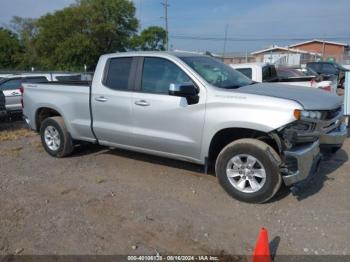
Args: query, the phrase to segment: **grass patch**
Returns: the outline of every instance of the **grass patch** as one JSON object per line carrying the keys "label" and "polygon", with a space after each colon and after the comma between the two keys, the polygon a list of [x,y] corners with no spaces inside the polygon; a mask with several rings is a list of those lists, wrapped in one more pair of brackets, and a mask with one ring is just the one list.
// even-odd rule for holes
{"label": "grass patch", "polygon": [[19,157],[23,149],[23,147],[21,146],[17,147],[16,147],[5,149],[0,152],[0,156],[6,156],[15,157]]}
{"label": "grass patch", "polygon": [[99,185],[100,184],[107,182],[107,180],[102,178],[97,178],[96,181]]}
{"label": "grass patch", "polygon": [[1,131],[0,134],[0,142],[16,140],[23,137],[29,137],[37,135],[32,131],[28,129],[22,128],[20,129],[11,130]]}

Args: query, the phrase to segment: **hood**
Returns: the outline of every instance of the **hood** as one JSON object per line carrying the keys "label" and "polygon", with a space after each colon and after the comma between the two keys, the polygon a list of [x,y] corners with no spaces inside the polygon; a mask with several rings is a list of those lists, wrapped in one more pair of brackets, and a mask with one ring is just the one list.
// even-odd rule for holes
{"label": "hood", "polygon": [[305,110],[328,110],[337,108],[342,105],[342,99],[338,96],[322,90],[317,89],[310,87],[287,85],[271,83],[257,83],[252,85],[240,87],[241,88],[234,90],[240,93],[252,94],[257,95],[267,96],[285,99],[292,100],[297,102],[302,105]]}

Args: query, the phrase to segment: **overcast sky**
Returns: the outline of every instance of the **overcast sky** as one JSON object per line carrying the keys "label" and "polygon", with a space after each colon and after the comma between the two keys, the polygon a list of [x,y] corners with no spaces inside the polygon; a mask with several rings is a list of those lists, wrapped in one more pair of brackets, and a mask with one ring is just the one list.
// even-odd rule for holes
{"label": "overcast sky", "polygon": [[[172,46],[177,49],[222,52],[224,44],[220,39],[207,41],[199,40],[187,40],[174,38],[178,36],[209,37],[224,38],[225,28],[228,24],[228,37],[235,38],[255,38],[255,41],[229,41],[226,48],[228,52],[239,51],[251,51],[263,48],[272,44],[286,45],[297,41],[289,40],[274,40],[272,39],[311,38],[319,37],[334,38],[343,38],[333,40],[349,43],[350,39],[350,0],[294,0],[290,1],[271,0],[169,0],[169,28]],[[75,0],[0,0],[0,24],[4,25],[9,22],[13,15],[36,18],[44,14],[71,5]],[[162,0],[133,0],[137,9],[137,14],[143,28],[152,25],[164,25],[163,14]],[[265,41],[260,38],[271,38]]]}

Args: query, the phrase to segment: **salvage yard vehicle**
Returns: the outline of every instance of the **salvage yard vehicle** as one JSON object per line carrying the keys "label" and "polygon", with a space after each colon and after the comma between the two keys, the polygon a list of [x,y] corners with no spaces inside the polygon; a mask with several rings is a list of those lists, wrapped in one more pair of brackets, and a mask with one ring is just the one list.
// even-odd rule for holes
{"label": "salvage yard vehicle", "polygon": [[21,98],[20,88],[23,83],[38,83],[52,81],[80,81],[82,76],[81,74],[67,73],[53,73],[47,72],[49,73],[27,73],[15,74],[5,77],[7,78],[0,79],[0,89],[4,92],[6,99],[6,109],[8,114],[10,115],[22,113]]}
{"label": "salvage yard vehicle", "polygon": [[28,125],[40,134],[43,146],[48,153],[55,157],[64,157],[72,154],[75,144],[83,141],[202,164],[206,171],[210,164],[215,164],[215,172],[220,184],[234,198],[248,202],[265,202],[272,198],[279,189],[282,183],[297,188],[314,174],[321,159],[321,152],[328,150],[335,152],[341,147],[346,137],[346,127],[343,121],[342,100],[336,96],[321,90],[270,83],[256,83],[242,74],[212,57],[182,53],[154,52],[127,52],[103,55],[99,60],[92,83],[24,83],[21,90],[24,104],[24,117]]}
{"label": "salvage yard vehicle", "polygon": [[2,118],[2,117],[7,115],[5,104],[5,97],[4,93],[0,90],[0,118]]}
{"label": "salvage yard vehicle", "polygon": [[305,80],[298,85],[300,85],[309,86],[321,89],[336,94],[337,90],[337,78],[334,76],[330,76],[326,77],[321,75],[318,75],[315,71],[314,75],[308,75],[312,69],[310,67],[307,72],[302,71],[307,69],[305,69],[279,66],[276,69],[277,74],[280,80],[279,79],[280,82],[287,81],[291,81],[292,84],[294,80],[295,81]]}
{"label": "salvage yard vehicle", "polygon": [[46,77],[41,76],[37,76],[33,76],[24,77],[20,76],[15,77],[7,78],[0,80],[0,90],[4,93],[6,101],[6,108],[8,115],[20,113],[22,112],[20,87],[22,83],[27,82],[46,82],[48,81]]}
{"label": "salvage yard vehicle", "polygon": [[345,74],[345,72],[350,71],[346,68],[339,64],[334,62],[325,62],[319,61],[321,62],[308,62],[306,66],[312,69],[321,75],[325,75],[327,76],[332,75],[337,76],[338,80],[338,87],[340,88],[344,88]]}
{"label": "salvage yard vehicle", "polygon": [[239,71],[254,81],[259,82],[277,82],[289,85],[299,86],[303,86],[317,88],[334,93],[335,95],[337,86],[336,80],[318,81],[317,77],[303,76],[296,76],[287,78],[279,76],[277,70],[273,64],[263,63],[245,63],[243,64],[231,64],[230,66],[235,69]]}

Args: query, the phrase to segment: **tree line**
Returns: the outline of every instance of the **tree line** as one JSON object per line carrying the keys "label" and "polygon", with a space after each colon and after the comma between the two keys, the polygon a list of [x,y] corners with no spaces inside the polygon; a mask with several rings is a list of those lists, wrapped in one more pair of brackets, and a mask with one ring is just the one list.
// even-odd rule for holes
{"label": "tree line", "polygon": [[100,55],[107,53],[120,52],[132,50],[165,50],[166,42],[166,32],[163,28],[156,26],[149,27],[140,32],[138,31],[139,23],[135,15],[135,6],[130,0],[78,0],[75,4],[53,13],[49,13],[37,19],[24,18],[15,16],[7,27],[0,28],[0,69],[31,70],[32,67],[39,70],[83,71],[85,64],[88,70],[93,70]]}

